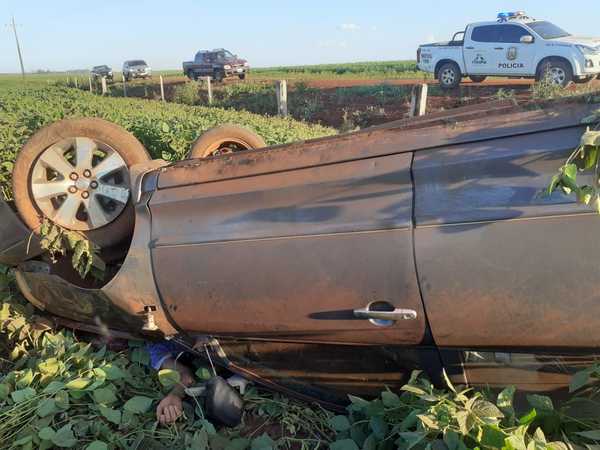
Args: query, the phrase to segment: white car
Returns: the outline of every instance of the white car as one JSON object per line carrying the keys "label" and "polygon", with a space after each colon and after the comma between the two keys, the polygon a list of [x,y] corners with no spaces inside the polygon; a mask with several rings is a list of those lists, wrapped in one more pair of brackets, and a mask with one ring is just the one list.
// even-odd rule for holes
{"label": "white car", "polygon": [[468,76],[475,82],[481,82],[488,76],[497,76],[541,79],[547,76],[553,83],[564,86],[572,82],[587,82],[600,74],[600,39],[575,37],[550,22],[532,19],[521,12],[499,14],[497,21],[474,23],[467,26],[464,32],[457,32],[451,42],[434,43],[420,46],[417,53],[417,61],[419,69],[433,74],[443,88],[453,88],[459,85],[462,78]]}
{"label": "white car", "polygon": [[123,67],[123,75],[126,81],[136,78],[150,78],[152,75],[152,70],[144,60],[130,60],[124,62]]}

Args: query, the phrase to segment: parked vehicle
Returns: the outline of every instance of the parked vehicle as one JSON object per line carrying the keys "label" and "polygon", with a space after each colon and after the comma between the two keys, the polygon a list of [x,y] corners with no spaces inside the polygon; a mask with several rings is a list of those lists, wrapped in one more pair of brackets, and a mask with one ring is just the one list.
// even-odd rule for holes
{"label": "parked vehicle", "polygon": [[144,60],[130,60],[124,62],[123,67],[123,75],[126,81],[137,78],[151,78],[152,74],[152,70]]}
{"label": "parked vehicle", "polygon": [[[600,227],[600,216],[558,191],[547,197],[539,194],[587,129],[581,122],[599,107],[578,99],[541,105],[514,106],[511,102],[466,108],[336,136],[274,147],[173,163],[150,161],[142,145],[120,128],[94,118],[63,121],[38,132],[26,145],[15,164],[14,187],[18,216],[6,202],[0,202],[0,262],[14,266],[19,288],[31,303],[58,317],[60,323],[96,332],[109,329],[147,338],[171,337],[190,346],[198,339],[208,342],[213,360],[235,372],[273,388],[332,403],[343,402],[345,392],[362,394],[402,386],[413,369],[422,369],[439,381],[443,368],[456,383],[495,386],[514,384],[526,390],[552,390],[567,386],[573,369],[591,362],[600,351],[600,304],[597,300],[597,241],[588,238]],[[127,254],[110,265],[112,277],[100,285],[65,276],[65,265],[51,265],[31,235],[33,211],[109,245],[133,232]],[[103,156],[90,162],[89,152]],[[49,173],[65,174],[48,180]]]}
{"label": "parked vehicle", "polygon": [[110,81],[113,81],[113,72],[111,68],[109,66],[105,65],[101,65],[99,66],[94,66],[90,72],[93,79],[100,79],[104,77],[105,78]]}
{"label": "parked vehicle", "polygon": [[223,49],[216,49],[209,51],[198,51],[193,61],[183,62],[183,72],[188,78],[196,80],[200,77],[204,76],[208,76],[217,81],[221,81],[226,78],[238,76],[241,79],[245,79],[246,75],[249,71],[249,65],[247,61],[238,57],[227,50]]}
{"label": "parked vehicle", "polygon": [[443,88],[456,88],[464,77],[468,77],[475,82],[482,82],[489,76],[498,76],[541,79],[547,76],[554,84],[565,86],[572,82],[587,82],[600,74],[600,39],[576,37],[550,22],[532,19],[521,12],[516,13],[500,13],[496,22],[481,22],[467,25],[465,31],[457,32],[451,41],[429,44],[420,46],[417,53],[418,66],[420,70],[434,74]]}

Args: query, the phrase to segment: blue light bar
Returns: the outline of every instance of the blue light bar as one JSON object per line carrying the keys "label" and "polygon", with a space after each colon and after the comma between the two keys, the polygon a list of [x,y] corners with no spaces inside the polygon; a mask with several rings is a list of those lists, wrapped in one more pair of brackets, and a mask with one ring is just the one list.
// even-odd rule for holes
{"label": "blue light bar", "polygon": [[499,22],[505,22],[511,19],[512,19],[520,17],[525,16],[525,12],[523,11],[519,11],[515,12],[502,12],[497,15],[497,18]]}

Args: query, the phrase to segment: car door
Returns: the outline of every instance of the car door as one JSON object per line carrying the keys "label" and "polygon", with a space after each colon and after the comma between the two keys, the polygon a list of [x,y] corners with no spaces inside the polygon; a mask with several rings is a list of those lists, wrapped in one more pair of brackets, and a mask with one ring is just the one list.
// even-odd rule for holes
{"label": "car door", "polygon": [[[177,165],[162,172],[158,191],[154,193],[150,205],[153,223],[152,257],[157,284],[165,307],[178,327],[191,335],[206,334],[218,337],[229,356],[245,366],[263,362],[283,379],[282,370],[302,377],[315,368],[316,354],[323,354],[323,346],[329,347],[329,385],[337,378],[332,374],[354,373],[354,382],[378,379],[379,385],[399,383],[415,365],[402,363],[403,358],[393,351],[373,351],[371,346],[415,347],[425,340],[425,318],[417,285],[413,258],[411,224],[412,208],[411,153],[349,160],[347,154],[376,149],[367,133],[361,133],[351,139],[342,137],[271,150],[255,151]],[[290,354],[274,353],[269,343],[284,342],[297,344]],[[374,364],[363,364],[377,353],[382,353]],[[238,352],[233,342],[246,341]],[[349,346],[356,347],[354,351],[335,350]]]}
{"label": "car door", "polygon": [[[471,142],[416,152],[414,164],[415,190],[415,248],[421,289],[434,339],[439,346],[472,349],[520,349],[570,350],[600,347],[600,305],[597,258],[600,253],[600,242],[593,237],[600,226],[600,215],[558,191],[549,197],[542,194],[552,176],[577,146],[585,129],[580,121],[593,109],[586,107],[561,105],[556,110],[513,114],[499,119],[489,118],[476,122],[470,130]],[[500,126],[504,136],[478,140],[477,135]],[[591,184],[592,180],[581,177],[581,184]]]}
{"label": "car door", "polygon": [[[535,62],[536,48],[534,36],[524,27],[518,24],[505,24],[501,26],[500,32],[499,59],[497,63],[498,74],[509,76],[530,75],[535,73]],[[531,43],[522,43],[521,41],[524,36],[528,36],[533,39]]]}
{"label": "car door", "polygon": [[497,49],[501,46],[500,42],[500,33],[502,25],[481,25],[472,27],[467,34],[464,49],[465,64],[467,68],[468,74],[479,74],[492,75],[496,73],[498,64],[500,60],[500,51]]}

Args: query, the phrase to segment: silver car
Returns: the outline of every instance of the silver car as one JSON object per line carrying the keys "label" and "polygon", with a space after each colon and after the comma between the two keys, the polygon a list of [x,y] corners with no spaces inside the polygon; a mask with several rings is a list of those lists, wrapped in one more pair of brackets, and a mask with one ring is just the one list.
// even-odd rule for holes
{"label": "silver car", "polygon": [[144,60],[130,60],[124,62],[123,67],[123,75],[126,81],[136,78],[151,78],[152,74],[152,70]]}

